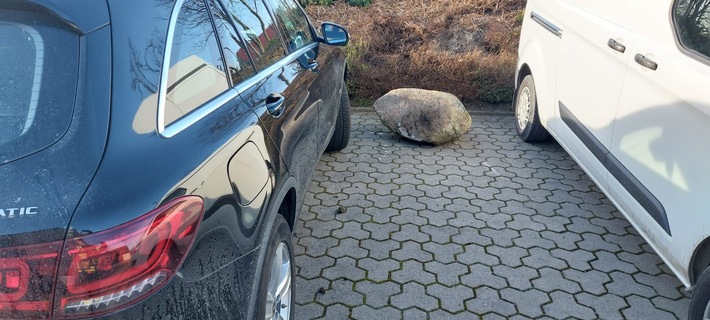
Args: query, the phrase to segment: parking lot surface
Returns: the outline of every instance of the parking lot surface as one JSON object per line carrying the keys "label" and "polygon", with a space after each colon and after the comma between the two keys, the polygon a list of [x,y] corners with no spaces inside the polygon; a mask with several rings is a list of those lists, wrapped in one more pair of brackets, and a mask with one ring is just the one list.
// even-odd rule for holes
{"label": "parking lot surface", "polygon": [[473,115],[473,128],[457,142],[439,147],[415,144],[389,132],[380,122],[375,112],[353,112],[351,145],[341,152],[324,155],[317,169],[296,230],[296,319],[508,319],[512,318],[651,319],[687,318],[688,294],[662,261],[562,148],[557,143],[527,144],[517,139],[513,116]]}

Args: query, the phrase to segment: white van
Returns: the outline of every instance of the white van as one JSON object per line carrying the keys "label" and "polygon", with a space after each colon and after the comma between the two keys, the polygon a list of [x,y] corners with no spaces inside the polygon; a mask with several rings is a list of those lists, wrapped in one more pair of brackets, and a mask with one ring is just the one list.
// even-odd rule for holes
{"label": "white van", "polygon": [[689,319],[710,319],[710,146],[710,104],[710,0],[528,0],[520,41],[516,83],[515,110],[518,133],[523,140],[533,142],[553,137],[561,144],[664,260],[686,287],[694,289]]}

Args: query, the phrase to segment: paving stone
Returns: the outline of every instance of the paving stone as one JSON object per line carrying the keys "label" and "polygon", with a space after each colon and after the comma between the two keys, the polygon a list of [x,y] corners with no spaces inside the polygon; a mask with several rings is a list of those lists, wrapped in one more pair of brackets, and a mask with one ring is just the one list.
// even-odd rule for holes
{"label": "paving stone", "polygon": [[390,304],[390,297],[397,294],[401,293],[400,285],[393,282],[374,283],[366,280],[358,282],[355,286],[355,290],[365,296],[365,301],[367,305],[377,309],[385,307]]}
{"label": "paving stone", "polygon": [[325,319],[346,319],[350,318],[350,311],[349,307],[342,304],[334,304],[327,306],[327,307],[325,311]]}
{"label": "paving stone", "polygon": [[690,296],[685,296],[676,300],[667,299],[667,298],[659,296],[654,298],[651,300],[654,306],[659,309],[670,312],[670,313],[674,314],[677,319],[683,319],[687,317],[689,308],[690,300]]}
{"label": "paving stone", "polygon": [[442,244],[446,244],[452,242],[452,237],[457,235],[461,232],[460,229],[456,228],[452,226],[445,226],[439,227],[437,226],[428,225],[420,227],[421,231],[425,233],[431,237],[431,241],[435,243]]}
{"label": "paving stone", "polygon": [[393,240],[378,241],[374,239],[368,239],[360,242],[360,246],[368,250],[369,252],[369,257],[378,260],[385,260],[391,256],[392,251],[399,249],[402,245],[400,243]]}
{"label": "paving stone", "polygon": [[612,294],[605,294],[601,296],[595,296],[585,292],[575,295],[575,297],[579,303],[591,308],[595,311],[597,317],[601,319],[622,319],[623,317],[620,311],[628,307],[628,305],[623,298]]}
{"label": "paving stone", "polygon": [[323,319],[325,308],[319,304],[312,303],[304,305],[297,305],[294,311],[294,319]]}
{"label": "paving stone", "polygon": [[494,289],[502,289],[507,287],[507,283],[505,279],[494,274],[490,268],[490,267],[483,265],[473,265],[468,267],[470,268],[470,273],[467,274],[460,277],[461,283],[472,288],[477,288],[483,286],[487,286]]}
{"label": "paving stone", "polygon": [[446,286],[453,286],[460,283],[459,278],[460,276],[465,275],[469,273],[469,269],[466,265],[459,263],[444,264],[438,261],[433,261],[425,264],[424,267],[425,270],[432,273],[436,275],[436,282],[442,284]]}
{"label": "paving stone", "polygon": [[592,268],[589,262],[597,258],[595,255],[589,251],[581,250],[568,251],[563,249],[554,249],[550,251],[552,256],[565,260],[570,267],[577,270],[584,271],[590,270]]}
{"label": "paving stone", "polygon": [[379,260],[375,260],[371,258],[365,258],[357,261],[357,266],[361,269],[366,270],[366,278],[372,281],[379,282],[386,281],[390,279],[390,272],[400,269],[401,262],[391,259]]}
{"label": "paving stone", "polygon": [[511,303],[501,300],[498,291],[492,288],[486,287],[480,287],[475,290],[475,299],[469,299],[466,303],[466,309],[480,316],[493,312],[498,315],[507,317],[516,313],[515,306]]}
{"label": "paving stone", "polygon": [[[393,217],[397,216],[401,213],[399,210],[392,208],[378,208],[373,207],[369,208],[365,208],[364,211],[365,214],[370,217],[369,219],[373,223],[381,224],[385,224],[390,223]],[[371,235],[372,238],[377,235]]]}
{"label": "paving stone", "polygon": [[530,252],[524,248],[516,247],[508,247],[490,246],[486,247],[486,251],[490,254],[494,256],[499,258],[500,262],[505,265],[511,267],[517,267],[523,265],[522,259],[529,256]]}
{"label": "paving stone", "polygon": [[540,277],[536,279],[532,280],[533,285],[535,288],[545,292],[552,292],[558,290],[560,290],[570,294],[574,294],[581,291],[580,285],[575,282],[565,279],[560,271],[550,268],[543,268],[538,270]]}
{"label": "paving stone", "polygon": [[418,226],[410,224],[401,225],[400,230],[391,234],[391,238],[397,241],[402,242],[410,240],[420,243],[425,243],[430,241],[430,236],[427,234],[420,231]]}
{"label": "paving stone", "polygon": [[625,297],[632,295],[636,295],[648,298],[652,298],[658,294],[650,287],[639,283],[629,274],[615,271],[610,274],[612,282],[606,284],[605,286],[609,293]]}
{"label": "paving stone", "polygon": [[465,310],[465,301],[474,298],[474,292],[471,288],[461,285],[451,287],[438,284],[427,286],[426,291],[428,295],[435,297],[439,300],[442,309],[454,313]]}
{"label": "paving stone", "polygon": [[486,253],[486,249],[484,247],[474,244],[471,244],[464,246],[464,252],[456,255],[456,261],[469,265],[478,263],[487,265],[492,266],[500,264],[501,260],[496,256],[492,254]]}
{"label": "paving stone", "polygon": [[356,259],[364,258],[368,256],[368,251],[361,247],[358,240],[351,238],[341,239],[338,245],[327,250],[327,254],[331,257],[338,259],[339,258],[348,257]]}
{"label": "paving stone", "polygon": [[401,311],[391,307],[386,307],[379,309],[375,309],[369,305],[362,305],[357,307],[352,310],[352,318],[357,319],[367,320],[378,319],[401,319],[402,315]]}
{"label": "paving stone", "polygon": [[335,263],[335,258],[328,256],[313,257],[306,255],[300,255],[295,258],[296,264],[300,266],[308,266],[303,268],[299,268],[299,276],[308,279],[314,279],[320,277],[323,270],[327,268],[332,267]]}
{"label": "paving stone", "polygon": [[557,317],[561,318],[596,319],[596,314],[592,308],[577,303],[572,295],[561,291],[558,291],[550,293],[551,303],[543,306],[543,309],[546,314],[553,314]]}
{"label": "paving stone", "polygon": [[489,228],[484,228],[479,231],[481,235],[485,236],[492,240],[493,244],[497,246],[506,247],[511,247],[514,245],[513,240],[520,237],[520,232],[515,230],[509,229],[501,230],[497,230]]}
{"label": "paving stone", "polygon": [[474,319],[475,315],[471,313],[467,312],[460,312],[455,314],[442,310],[437,310],[430,313],[429,318],[431,320],[456,320],[458,319],[463,320],[467,320]]}
{"label": "paving stone", "polygon": [[637,272],[638,270],[635,266],[629,263],[622,261],[614,254],[604,251],[600,251],[595,253],[597,260],[591,262],[592,266],[596,269],[605,272],[619,271],[631,274]]}
{"label": "paving stone", "polygon": [[670,319],[675,318],[675,315],[667,311],[662,310],[655,307],[652,302],[645,298],[637,296],[626,297],[626,301],[629,305],[629,308],[622,310],[625,319]]}
{"label": "paving stone", "polygon": [[529,256],[522,258],[523,263],[528,266],[535,268],[539,268],[550,267],[558,270],[562,270],[568,267],[564,260],[553,257],[549,251],[539,248],[533,248],[528,250],[530,254]]}
{"label": "paving stone", "polygon": [[428,313],[425,311],[415,308],[409,308],[411,309],[404,310],[403,313],[403,319],[410,320],[428,320]]}
{"label": "paving stone", "polygon": [[581,287],[583,291],[596,295],[600,295],[607,292],[605,285],[606,284],[612,281],[608,274],[597,270],[581,271],[573,269],[568,269],[563,271],[563,274],[566,279],[577,282]]}
{"label": "paving stone", "polygon": [[390,221],[399,225],[405,225],[409,224],[413,225],[420,226],[428,225],[427,221],[424,217],[419,216],[417,211],[410,209],[405,209],[400,211],[398,215],[391,217]]}
{"label": "paving stone", "polygon": [[352,281],[356,281],[361,280],[365,278],[365,271],[356,267],[356,263],[355,259],[349,257],[345,257],[336,260],[334,266],[323,269],[322,274],[323,277],[330,280],[347,279]]}
{"label": "paving stone", "polygon": [[306,304],[314,300],[319,293],[321,288],[328,288],[330,285],[330,281],[326,279],[320,278],[311,279],[307,279],[300,277],[296,277],[295,294],[295,302],[300,305]]}
{"label": "paving stone", "polygon": [[425,311],[432,311],[438,309],[438,303],[437,299],[426,294],[424,286],[418,283],[408,283],[403,286],[402,293],[392,296],[391,299],[392,306],[399,309],[406,309],[416,307]]}
{"label": "paving stone", "polygon": [[556,244],[557,247],[566,250],[573,250],[578,249],[577,242],[582,241],[581,235],[575,233],[569,232],[559,232],[543,231],[541,233],[541,237],[552,241]]}
{"label": "paving stone", "polygon": [[322,304],[326,305],[341,304],[352,307],[353,306],[361,305],[365,301],[364,295],[353,290],[353,281],[342,279],[339,280],[333,281],[332,280],[330,288],[325,288],[325,293],[320,293],[316,295],[316,300]]}
{"label": "paving stone", "polygon": [[422,263],[414,260],[410,260],[402,262],[402,266],[399,270],[391,272],[391,279],[397,283],[404,284],[412,282],[416,282],[425,285],[433,283],[437,280],[434,274],[430,272],[424,271],[425,270]]}
{"label": "paving stone", "polygon": [[455,217],[454,213],[438,210],[440,211],[420,210],[418,213],[420,217],[426,218],[430,226],[431,225],[441,227],[448,225],[448,220]]}
{"label": "paving stone", "polygon": [[506,288],[500,291],[501,298],[509,302],[514,303],[519,313],[528,317],[538,317],[544,314],[543,311],[542,306],[550,302],[550,298],[548,294],[539,290],[534,289],[523,291],[510,288]]}
{"label": "paving stone", "polygon": [[398,225],[393,223],[382,223],[369,222],[362,224],[362,229],[367,231],[370,235],[368,239],[373,239],[383,241],[387,240],[392,238],[392,234],[399,231],[402,228]]}
{"label": "paving stone", "polygon": [[424,250],[433,254],[435,261],[440,263],[447,264],[452,263],[456,261],[456,255],[463,252],[463,246],[456,243],[440,244],[433,242],[427,242],[422,245]]}
{"label": "paving stone", "polygon": [[[513,239],[514,244],[519,247],[527,249],[534,247],[550,250],[555,248],[556,244],[552,241],[545,239],[540,236],[539,232],[531,230],[520,230],[520,237]],[[529,220],[529,217],[523,216],[527,218],[521,220],[524,221]],[[516,219],[518,217],[524,215],[515,215]]]}
{"label": "paving stone", "polygon": [[495,275],[505,278],[508,282],[508,285],[513,288],[523,291],[533,288],[531,280],[534,279],[539,278],[540,276],[539,272],[535,269],[525,266],[521,266],[516,268],[512,268],[504,265],[498,265],[493,267],[493,271]]}
{"label": "paving stone", "polygon": [[413,241],[408,241],[404,242],[401,242],[401,248],[397,250],[392,251],[391,257],[395,259],[401,261],[406,261],[411,259],[416,260],[420,262],[427,262],[433,260],[433,255],[430,253],[425,251],[421,249],[421,244]]}

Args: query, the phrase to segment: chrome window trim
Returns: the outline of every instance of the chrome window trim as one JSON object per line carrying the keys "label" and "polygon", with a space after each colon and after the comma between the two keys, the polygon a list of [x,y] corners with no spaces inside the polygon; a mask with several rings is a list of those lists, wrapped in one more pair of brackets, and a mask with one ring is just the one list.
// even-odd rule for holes
{"label": "chrome window trim", "polygon": [[531,19],[539,24],[544,28],[559,38],[563,37],[562,36],[563,30],[556,25],[544,18],[540,15],[533,11],[532,13],[531,11]]}
{"label": "chrome window trim", "polygon": [[15,26],[21,29],[30,35],[30,38],[35,46],[36,57],[35,58],[34,70],[31,95],[29,103],[29,106],[23,129],[20,135],[27,133],[34,123],[38,106],[44,67],[44,59],[45,55],[44,40],[40,33],[33,27],[25,24],[7,22],[3,22],[2,24]]}
{"label": "chrome window trim", "polygon": [[172,50],[173,39],[178,15],[185,0],[177,0],[174,8],[171,14],[167,36],[165,50],[161,72],[160,85],[158,95],[158,104],[157,127],[158,133],[165,138],[170,138],[185,130],[195,123],[212,113],[231,100],[235,98],[242,92],[259,82],[265,75],[269,75],[278,70],[284,67],[302,55],[314,49],[320,45],[316,41],[294,52],[287,55],[265,69],[260,70],[254,75],[231,88],[197,108],[183,117],[166,126],[165,123],[165,103],[166,103],[168,75]]}
{"label": "chrome window trim", "polygon": [[184,0],[177,0],[173,8],[170,19],[165,43],[165,47],[163,59],[158,97],[158,110],[157,125],[158,133],[165,137],[169,137],[164,134],[165,130],[165,120],[164,118],[165,104],[167,93],[167,83],[170,64],[170,60],[172,53],[172,46],[176,23],[180,11],[184,3]]}

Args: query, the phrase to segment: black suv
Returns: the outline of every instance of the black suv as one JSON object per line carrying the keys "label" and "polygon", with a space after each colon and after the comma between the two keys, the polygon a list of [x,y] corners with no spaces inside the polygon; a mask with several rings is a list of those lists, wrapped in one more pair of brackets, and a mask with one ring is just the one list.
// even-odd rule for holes
{"label": "black suv", "polygon": [[343,149],[348,144],[350,120],[345,82],[346,70],[344,51],[324,44],[345,46],[349,34],[339,25],[325,23],[317,31],[295,0],[23,0],[0,1],[0,269],[0,319],[68,319],[101,317],[157,319],[173,318],[194,319],[290,319],[293,314],[294,275],[292,233],[309,181],[322,151]]}

